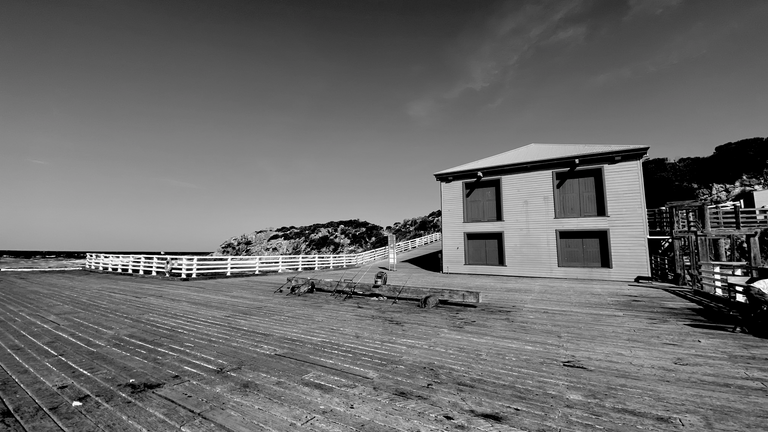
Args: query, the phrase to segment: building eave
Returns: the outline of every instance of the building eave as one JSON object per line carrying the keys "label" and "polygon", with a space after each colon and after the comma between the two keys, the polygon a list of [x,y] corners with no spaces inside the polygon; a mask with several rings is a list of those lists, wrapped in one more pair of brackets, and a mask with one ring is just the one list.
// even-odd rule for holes
{"label": "building eave", "polygon": [[510,164],[492,165],[481,167],[475,167],[471,169],[447,170],[438,172],[433,174],[437,181],[451,181],[455,179],[459,179],[475,177],[479,170],[486,176],[490,176],[499,175],[521,171],[530,171],[542,169],[549,169],[561,167],[572,166],[578,161],[578,165],[601,163],[610,163],[623,162],[640,159],[646,156],[650,147],[637,147],[580,155],[574,155],[566,157],[544,159]]}

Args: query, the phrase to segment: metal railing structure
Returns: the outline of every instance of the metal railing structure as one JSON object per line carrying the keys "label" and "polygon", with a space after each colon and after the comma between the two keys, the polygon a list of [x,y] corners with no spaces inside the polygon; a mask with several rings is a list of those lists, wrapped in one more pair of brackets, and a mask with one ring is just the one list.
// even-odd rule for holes
{"label": "metal railing structure", "polygon": [[709,206],[708,209],[710,225],[712,229],[740,230],[751,229],[761,229],[768,228],[768,208],[742,208],[738,205],[734,205],[729,207],[719,206]]}
{"label": "metal railing structure", "polygon": [[[689,284],[696,289],[717,295],[736,298],[721,279],[725,277],[740,278],[750,275],[754,276],[763,263],[760,251],[759,237],[761,230],[768,229],[768,208],[742,208],[738,202],[710,205],[694,201],[669,202],[666,207],[647,210],[652,275],[656,280],[667,281],[682,285]],[[746,245],[746,254],[736,249]],[[725,262],[744,261],[731,264]]]}
{"label": "metal railing structure", "polygon": [[732,204],[707,206],[708,221],[700,221],[701,216],[697,210],[692,208],[668,208],[664,207],[647,210],[647,219],[650,232],[687,231],[691,232],[713,230],[751,230],[768,228],[768,208],[742,208],[737,204]]}
{"label": "metal railing structure", "polygon": [[651,274],[654,279],[665,282],[672,281],[675,275],[675,265],[674,258],[670,256],[651,254],[650,256]]}
{"label": "metal railing structure", "polygon": [[[377,261],[388,256],[388,248],[384,247],[356,254],[328,255],[290,255],[268,256],[192,256],[148,255],[128,255],[87,253],[85,269],[97,271],[188,278],[202,276],[226,276],[272,272],[298,271],[328,269],[355,266]],[[397,252],[403,252],[441,240],[441,233],[435,233],[430,235],[397,243],[395,248]]]}
{"label": "metal railing structure", "polygon": [[745,300],[740,287],[734,284],[734,280],[746,281],[749,277],[750,269],[748,263],[744,262],[722,262],[710,261],[710,262],[699,262],[699,279],[698,284],[693,288],[727,299],[734,301],[744,302]]}

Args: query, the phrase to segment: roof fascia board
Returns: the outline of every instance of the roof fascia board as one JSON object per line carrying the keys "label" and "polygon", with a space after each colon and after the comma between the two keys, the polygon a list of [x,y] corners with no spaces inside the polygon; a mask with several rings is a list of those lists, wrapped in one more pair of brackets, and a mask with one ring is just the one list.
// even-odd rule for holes
{"label": "roof fascia board", "polygon": [[[575,160],[579,160],[578,166],[611,163],[623,162],[640,159],[646,155],[649,147],[621,150],[617,150],[592,154],[581,155],[519,163],[463,170],[444,173],[434,174],[436,181],[450,181],[449,177],[454,180],[474,177],[478,171],[482,171],[485,176],[489,176],[509,174],[547,169],[572,167]],[[620,155],[622,159],[618,161],[614,159]]]}

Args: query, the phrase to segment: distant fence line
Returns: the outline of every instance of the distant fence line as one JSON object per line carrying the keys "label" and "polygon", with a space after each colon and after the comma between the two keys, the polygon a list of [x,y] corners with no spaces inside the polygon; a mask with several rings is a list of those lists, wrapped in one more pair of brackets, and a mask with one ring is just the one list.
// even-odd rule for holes
{"label": "distant fence line", "polygon": [[[278,272],[329,269],[360,265],[388,257],[388,247],[384,247],[356,254],[328,255],[289,255],[267,256],[232,256],[130,255],[87,253],[85,269],[109,272],[151,275],[162,275],[182,278],[204,276],[230,276],[234,274],[258,274],[264,272]],[[403,252],[441,240],[441,233],[436,233],[427,236],[402,242],[396,243],[396,252]]]}

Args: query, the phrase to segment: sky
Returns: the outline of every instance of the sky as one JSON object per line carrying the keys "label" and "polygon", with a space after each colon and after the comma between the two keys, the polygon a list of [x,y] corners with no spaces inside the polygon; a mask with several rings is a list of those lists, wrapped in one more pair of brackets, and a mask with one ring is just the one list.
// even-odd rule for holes
{"label": "sky", "polygon": [[694,0],[453,1],[449,0],[166,1],[162,0],[25,1],[5,0],[0,20],[0,249],[110,251],[212,251],[229,238],[264,228],[359,219],[385,226],[440,209],[439,186],[432,173],[533,143],[647,144],[650,157],[706,156],[722,143],[768,135],[768,2],[761,0],[718,1]]}

